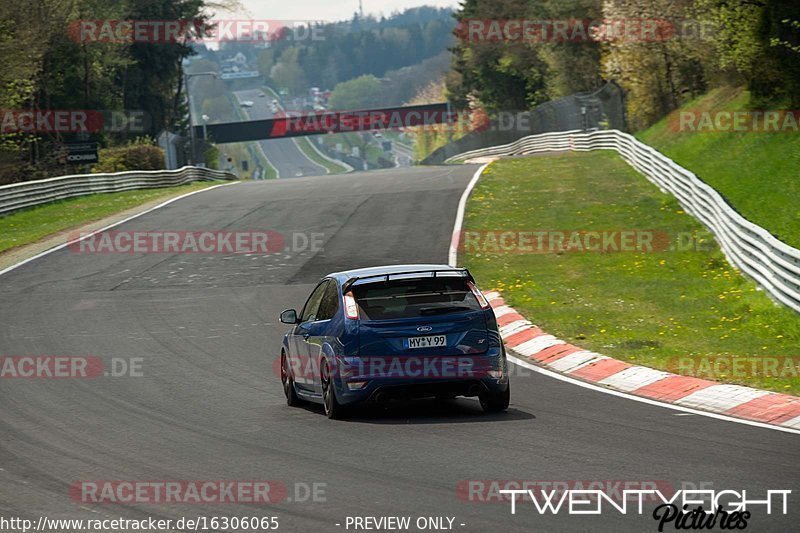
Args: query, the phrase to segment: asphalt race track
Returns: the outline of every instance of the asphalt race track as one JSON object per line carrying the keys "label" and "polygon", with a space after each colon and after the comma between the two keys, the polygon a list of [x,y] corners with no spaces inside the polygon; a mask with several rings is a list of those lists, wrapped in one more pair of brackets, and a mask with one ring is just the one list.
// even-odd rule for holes
{"label": "asphalt race track", "polygon": [[[280,178],[291,178],[305,176],[322,175],[326,174],[326,169],[312,161],[302,152],[291,138],[285,139],[273,139],[258,141],[262,148],[268,160],[277,170]],[[274,116],[270,109],[270,103],[272,99],[268,93],[266,97],[259,97],[260,90],[237,91],[235,94],[239,101],[253,101],[253,107],[242,109],[252,121],[270,118]]]}
{"label": "asphalt race track", "polygon": [[[327,421],[320,408],[287,408],[273,365],[285,327],[277,321],[282,308],[301,307],[314,282],[327,272],[345,268],[407,262],[445,262],[459,197],[477,167],[455,165],[234,184],[191,196],[121,225],[115,230],[275,230],[285,235],[323,233],[324,249],[272,254],[85,254],[62,249],[0,276],[0,355],[91,355],[108,362],[113,358],[141,358],[141,376],[87,379],[0,379],[0,516],[86,518],[120,517],[279,516],[281,531],[345,531],[346,516],[450,516],[457,531],[657,531],[657,523],[648,513],[623,515],[606,508],[601,516],[539,515],[528,502],[511,515],[509,503],[466,502],[456,490],[468,480],[584,480],[655,481],[677,487],[747,490],[749,496],[763,498],[766,490],[793,489],[788,515],[755,513],[746,531],[791,531],[797,526],[800,452],[796,435],[698,416],[680,416],[678,412],[600,393],[526,371],[512,377],[512,406],[506,414],[484,415],[475,400],[426,401],[361,412],[348,421]],[[289,488],[288,500],[272,505],[232,504],[91,504],[70,499],[70,485],[85,480],[275,480]],[[295,484],[325,484],[318,501],[296,501]]]}

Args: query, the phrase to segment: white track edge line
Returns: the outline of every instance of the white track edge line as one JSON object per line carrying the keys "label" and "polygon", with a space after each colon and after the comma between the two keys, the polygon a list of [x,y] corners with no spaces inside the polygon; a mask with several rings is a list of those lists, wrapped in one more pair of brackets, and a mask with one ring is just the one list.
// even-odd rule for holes
{"label": "white track edge line", "polygon": [[569,377],[563,374],[533,364],[507,353],[507,357],[509,361],[519,366],[574,385],[635,401],[674,410],[742,424],[800,435],[800,430],[782,426],[738,418],[718,413],[691,408],[664,402],[603,387]]}
{"label": "white track edge line", "polygon": [[465,211],[466,203],[471,193],[478,181],[481,175],[490,163],[485,163],[477,169],[461,196],[457,209],[457,213],[450,241],[450,246],[448,254],[448,265],[452,267],[457,267],[457,249],[460,242],[460,235],[462,228]]}
{"label": "white track edge line", "polygon": [[101,228],[93,231],[79,238],[68,241],[50,248],[33,256],[23,260],[0,271],[1,276],[17,268],[44,256],[64,248],[74,243],[79,242],[97,234],[132,220],[184,198],[221,187],[239,184],[241,182],[238,181],[230,183],[225,183],[190,192],[168,200],[161,203],[153,207]]}
{"label": "white track edge line", "polygon": [[[642,403],[731,422],[800,435],[800,430],[782,426],[753,421],[686,407],[670,403],[663,402],[595,385],[569,377],[565,375],[530,363],[507,353],[508,359],[513,363],[550,377],[575,385]],[[457,266],[457,248],[460,238],[460,233],[462,228],[466,203],[472,191],[483,172],[490,163],[486,163],[478,168],[462,194],[459,203],[448,255],[448,264],[453,267]],[[455,239],[458,234],[459,241]]]}

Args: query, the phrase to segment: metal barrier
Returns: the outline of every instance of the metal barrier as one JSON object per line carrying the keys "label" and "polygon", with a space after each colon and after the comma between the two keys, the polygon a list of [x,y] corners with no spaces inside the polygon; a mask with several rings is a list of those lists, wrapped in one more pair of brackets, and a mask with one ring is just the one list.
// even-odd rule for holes
{"label": "metal barrier", "polygon": [[701,180],[692,172],[680,166],[653,148],[639,141],[629,134],[614,130],[604,130],[585,133],[576,130],[532,135],[508,144],[465,152],[449,158],[446,163],[480,157],[521,155],[555,151],[587,151],[601,149],[615,150],[627,162],[663,191],[674,195],[686,212],[694,216],[713,233],[730,263],[753,279],[775,299],[800,313],[800,251],[779,240],[763,228],[747,220],[732,208],[717,191]]}
{"label": "metal barrier", "polygon": [[200,167],[186,166],[176,170],[136,171],[105,174],[91,174],[71,175],[0,186],[0,216],[23,209],[55,201],[92,194],[124,191],[139,189],[169,187],[198,181],[219,180],[233,180],[238,179],[234,174]]}
{"label": "metal barrier", "polygon": [[441,164],[450,157],[462,152],[513,142],[526,136],[550,132],[556,132],[580,129],[585,130],[596,128],[626,130],[626,122],[624,92],[620,86],[611,81],[595,91],[577,93],[543,103],[529,110],[505,110],[492,119],[485,128],[471,132],[435,150],[422,160],[422,164],[427,165]]}

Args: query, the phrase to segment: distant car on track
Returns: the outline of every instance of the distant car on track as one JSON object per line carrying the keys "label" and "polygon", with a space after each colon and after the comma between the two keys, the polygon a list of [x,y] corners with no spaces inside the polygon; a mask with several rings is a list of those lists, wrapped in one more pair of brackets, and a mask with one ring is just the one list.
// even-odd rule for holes
{"label": "distant car on track", "polygon": [[322,404],[328,418],[342,418],[352,406],[367,402],[379,403],[397,398],[453,398],[457,396],[478,397],[485,412],[496,412],[509,408],[510,388],[506,356],[493,310],[466,269],[440,265],[419,264],[367,268],[329,274],[314,288],[299,315],[295,309],[283,310],[279,320],[292,326],[283,339],[280,363],[281,378],[288,405],[296,406],[306,401]]}

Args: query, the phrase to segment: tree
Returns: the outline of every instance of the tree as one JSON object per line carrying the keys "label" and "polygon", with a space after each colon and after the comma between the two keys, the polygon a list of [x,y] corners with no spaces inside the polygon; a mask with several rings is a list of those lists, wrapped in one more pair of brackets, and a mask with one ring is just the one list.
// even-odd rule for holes
{"label": "tree", "polygon": [[298,56],[301,49],[295,47],[286,49],[273,69],[271,77],[275,84],[281,89],[286,88],[291,94],[301,94],[309,87],[304,73],[298,62]]}
{"label": "tree", "polygon": [[[144,111],[148,117],[146,134],[152,137],[164,128],[181,129],[185,124],[186,111],[182,96],[182,61],[194,53],[190,41],[174,43],[104,42],[84,39],[76,30],[79,20],[208,20],[207,9],[232,4],[230,0],[210,4],[202,0],[126,0],[115,2],[104,0],[27,0],[23,2],[0,2],[0,49],[4,62],[0,77],[0,108],[15,111],[50,110]],[[0,136],[0,181],[45,177],[55,172],[68,170],[57,162],[55,144],[74,139],[76,135],[54,132],[2,132]],[[139,135],[143,132],[93,132],[91,139],[104,145],[126,142],[131,134]]]}
{"label": "tree", "polygon": [[[182,62],[194,53],[190,42],[168,43],[155,43],[135,42],[130,47],[129,53],[134,62],[124,73],[123,88],[126,108],[148,110],[151,120],[150,135],[154,135],[163,129],[174,129],[183,119],[185,112],[181,105],[182,99]],[[205,5],[203,0],[129,0],[129,17],[134,20],[195,20],[206,24],[210,16],[204,12]]]}
{"label": "tree", "polygon": [[709,40],[718,59],[713,66],[729,76],[745,83],[750,90],[754,106],[766,106],[785,101],[794,106],[800,104],[800,55],[792,47],[800,48],[800,23],[796,22],[798,12],[796,3],[783,0],[695,0],[698,16],[713,28],[714,32],[709,35]]}
{"label": "tree", "polygon": [[369,75],[364,75],[348,81],[340,83],[335,86],[329,101],[331,109],[342,110],[363,109],[370,108],[381,107],[382,101],[382,88],[381,83],[375,76]]}
{"label": "tree", "polygon": [[615,38],[605,43],[602,57],[604,78],[616,80],[627,92],[628,122],[633,130],[647,127],[688,100],[706,91],[714,60],[715,51],[706,41],[706,32],[688,32],[697,18],[696,5],[692,0],[675,1],[671,0],[650,0],[646,2],[631,2],[624,0],[603,0],[603,15],[605,19],[630,21],[634,20],[655,21],[659,24],[655,39],[637,34],[636,38]]}
{"label": "tree", "polygon": [[472,39],[465,29],[472,19],[498,21],[521,19],[543,19],[544,7],[538,4],[517,0],[500,0],[493,2],[483,2],[479,0],[466,0],[459,11],[454,15],[459,25],[456,32],[457,42],[451,50],[453,54],[452,69],[455,75],[449,76],[447,86],[449,98],[460,108],[466,108],[470,99],[477,99],[490,112],[527,109],[548,100],[546,78],[548,66],[542,53],[542,44],[528,42],[523,39],[513,40]]}
{"label": "tree", "polygon": [[257,57],[257,67],[262,76],[269,80],[272,70],[275,65],[275,54],[273,48],[267,48],[260,52]]}

